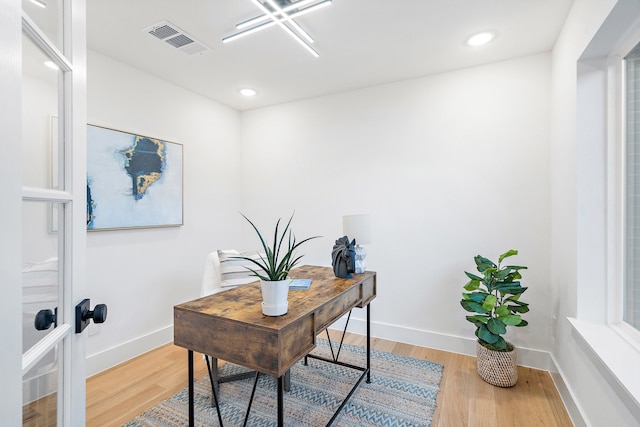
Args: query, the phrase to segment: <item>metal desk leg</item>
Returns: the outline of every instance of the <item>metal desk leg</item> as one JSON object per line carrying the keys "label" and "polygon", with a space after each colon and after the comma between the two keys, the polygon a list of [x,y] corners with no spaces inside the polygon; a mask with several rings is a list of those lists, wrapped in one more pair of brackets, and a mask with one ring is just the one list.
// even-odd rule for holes
{"label": "metal desk leg", "polygon": [[286,371],[284,375],[284,390],[285,392],[289,392],[290,391],[291,383],[291,376],[290,369]]}
{"label": "metal desk leg", "polygon": [[188,349],[188,387],[189,409],[189,427],[194,427],[194,386],[193,379],[194,375],[193,358],[193,351]]}
{"label": "metal desk leg", "polygon": [[254,384],[253,386],[251,395],[246,413],[244,422],[243,427],[246,427],[250,413],[251,408],[255,394],[260,374],[257,370],[255,374]]}
{"label": "metal desk leg", "polygon": [[277,382],[278,386],[277,395],[277,401],[278,409],[277,413],[278,419],[278,427],[284,427],[284,418],[283,414],[284,410],[283,405],[284,383],[283,376],[279,376]]}
{"label": "metal desk leg", "polygon": [[371,383],[370,372],[370,304],[367,304],[367,377],[366,381],[367,383]]}

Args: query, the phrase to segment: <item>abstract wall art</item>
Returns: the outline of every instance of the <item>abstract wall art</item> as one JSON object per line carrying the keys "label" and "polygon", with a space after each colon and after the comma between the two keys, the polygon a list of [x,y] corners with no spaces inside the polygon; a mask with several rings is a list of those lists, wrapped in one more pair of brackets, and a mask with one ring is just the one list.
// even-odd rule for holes
{"label": "abstract wall art", "polygon": [[87,230],[106,230],[136,228],[177,226],[183,225],[183,145],[141,135],[134,134],[93,125],[87,126]]}

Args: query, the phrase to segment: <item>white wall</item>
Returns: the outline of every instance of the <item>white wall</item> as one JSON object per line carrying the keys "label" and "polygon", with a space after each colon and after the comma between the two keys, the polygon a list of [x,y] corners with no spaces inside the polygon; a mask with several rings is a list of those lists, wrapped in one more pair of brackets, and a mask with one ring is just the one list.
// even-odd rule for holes
{"label": "white wall", "polygon": [[172,340],[173,306],[199,296],[201,280],[206,254],[216,248],[237,246],[241,225],[238,214],[240,199],[239,172],[239,113],[186,90],[174,86],[91,51],[88,60],[88,119],[89,123],[176,142],[184,145],[184,227],[92,232],[88,233],[88,289],[92,304],[105,303],[108,307],[108,320],[102,325],[90,325],[87,351],[89,375]]}
{"label": "white wall", "polygon": [[[504,62],[242,113],[242,141],[243,211],[269,230],[278,217],[287,217],[295,209],[294,229],[299,237],[319,234],[325,236],[307,245],[304,262],[329,265],[333,241],[342,235],[341,218],[343,214],[370,213],[374,224],[374,243],[368,246],[368,268],[378,272],[378,297],[372,305],[373,335],[432,347],[475,354],[473,326],[465,320],[465,312],[459,305],[466,270],[474,270],[473,256],[480,254],[492,258],[513,247],[521,252],[513,261],[530,267],[523,282],[530,287],[522,299],[531,303],[528,328],[514,329],[508,336],[516,346],[545,351],[550,349],[549,263],[550,227],[549,143],[550,58],[547,53]],[[535,351],[527,353],[522,363],[532,365],[544,363]],[[255,238],[245,226],[245,245],[255,244]]]}
{"label": "white wall", "polygon": [[88,271],[91,302],[109,305],[108,323],[89,327],[89,375],[171,339],[172,306],[198,295],[204,257],[209,250],[231,247],[254,248],[257,243],[249,227],[240,221],[239,208],[262,227],[270,229],[279,217],[287,218],[295,209],[294,229],[298,237],[325,236],[306,245],[304,263],[329,265],[333,241],[342,234],[341,215],[364,212],[373,214],[375,242],[368,247],[370,268],[379,272],[379,296],[373,308],[374,334],[401,341],[474,354],[473,328],[458,303],[465,278],[463,270],[474,268],[473,256],[479,253],[492,258],[513,247],[522,251],[517,262],[528,266],[526,301],[532,302],[528,328],[513,330],[508,337],[525,352],[521,363],[546,368],[543,352],[549,349],[549,220],[549,56],[545,54],[296,103],[239,113],[93,52],[89,56],[88,122],[181,143],[185,153],[185,225],[178,228],[92,232],[88,235]]}
{"label": "white wall", "polygon": [[535,366],[545,363],[539,356],[549,349],[550,312],[546,299],[549,292],[549,145],[549,56],[544,54],[486,66],[242,113],[240,122],[240,114],[93,52],[89,57],[89,123],[179,142],[185,145],[185,225],[178,228],[93,232],[88,235],[89,286],[92,303],[107,303],[110,317],[103,326],[90,326],[88,370],[95,372],[171,339],[172,306],[198,295],[204,256],[212,249],[229,247],[254,248],[257,243],[249,227],[240,221],[239,208],[262,227],[270,229],[279,217],[287,218],[295,209],[294,229],[298,237],[324,235],[304,247],[305,263],[329,265],[332,245],[341,234],[341,215],[364,212],[373,214],[375,242],[368,247],[370,268],[379,272],[379,297],[373,307],[374,334],[392,339],[473,354],[473,328],[459,304],[465,269],[474,269],[473,256],[479,253],[493,258],[512,247],[522,251],[516,261],[530,267],[525,277],[532,309],[527,318],[532,326],[511,332],[509,338],[526,352],[522,363]]}

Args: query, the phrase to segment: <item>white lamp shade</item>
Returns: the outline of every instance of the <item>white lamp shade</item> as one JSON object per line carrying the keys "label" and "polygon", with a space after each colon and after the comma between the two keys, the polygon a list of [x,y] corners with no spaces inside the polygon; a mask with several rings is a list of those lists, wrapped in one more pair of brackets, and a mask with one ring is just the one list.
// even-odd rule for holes
{"label": "white lamp shade", "polygon": [[343,225],[343,233],[350,239],[355,239],[357,245],[368,244],[372,243],[372,231],[370,214],[359,214],[357,215],[346,215],[342,217]]}

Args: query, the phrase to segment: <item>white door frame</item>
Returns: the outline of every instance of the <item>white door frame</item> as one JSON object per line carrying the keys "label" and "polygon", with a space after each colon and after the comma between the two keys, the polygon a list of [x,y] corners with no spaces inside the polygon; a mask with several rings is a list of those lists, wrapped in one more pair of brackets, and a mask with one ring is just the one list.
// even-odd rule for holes
{"label": "white door frame", "polygon": [[[86,59],[86,6],[84,0],[58,0],[65,13],[62,20],[64,31],[62,54],[23,12],[20,0],[0,0],[0,64],[2,68],[0,87],[3,99],[0,123],[2,146],[5,155],[0,156],[0,204],[0,225],[3,237],[0,241],[0,280],[4,305],[0,313],[0,321],[4,324],[0,337],[5,344],[5,351],[0,352],[1,379],[0,396],[0,415],[3,425],[18,425],[22,423],[22,376],[34,362],[61,342],[63,350],[62,362],[58,367],[61,371],[62,394],[58,394],[58,425],[77,426],[86,424],[85,357],[85,334],[75,334],[75,305],[86,297]],[[22,37],[23,31],[64,70],[72,70],[65,73],[63,88],[60,90],[59,123],[66,135],[63,142],[67,147],[64,158],[65,184],[60,191],[22,187],[21,118],[22,88]],[[58,327],[23,355],[22,342],[22,210],[24,200],[64,202],[67,206],[64,226],[59,239],[64,242],[61,254],[63,261],[59,268],[63,271],[64,292],[59,304],[64,306],[62,319],[58,319]]]}
{"label": "white door frame", "polygon": [[20,178],[21,174],[21,151],[20,147],[21,125],[21,4],[19,0],[0,0],[0,43],[3,47],[0,51],[0,91],[4,100],[0,105],[0,113],[1,149],[13,155],[0,156],[0,199],[3,205],[0,211],[0,229],[3,237],[0,241],[0,289],[2,290],[3,308],[0,312],[0,321],[3,326],[0,330],[0,341],[13,351],[0,351],[0,380],[2,384],[0,388],[0,412],[3,424],[15,426],[22,424],[22,393],[18,392],[22,386],[22,349],[21,263],[22,252],[21,237],[21,214],[22,208]]}

